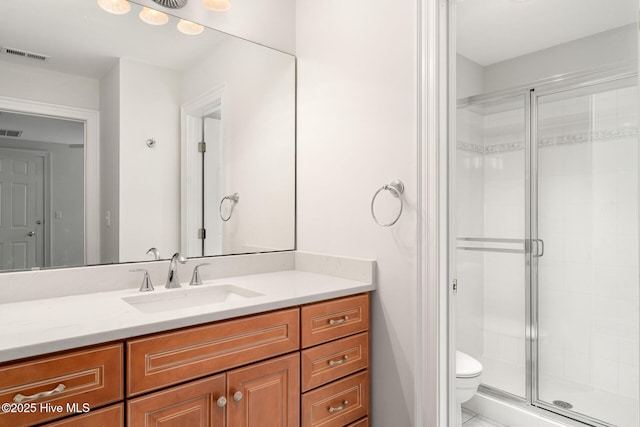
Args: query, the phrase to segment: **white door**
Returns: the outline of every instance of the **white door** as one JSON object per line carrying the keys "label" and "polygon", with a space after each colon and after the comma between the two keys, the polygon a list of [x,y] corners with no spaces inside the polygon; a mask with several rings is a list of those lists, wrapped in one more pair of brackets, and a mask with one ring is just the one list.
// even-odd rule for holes
{"label": "white door", "polygon": [[12,269],[25,269],[44,266],[44,237],[43,233],[44,207],[44,157],[21,151],[6,149],[0,149],[0,266],[1,270]]}
{"label": "white door", "polygon": [[203,247],[203,256],[217,255],[222,254],[222,225],[219,212],[221,196],[221,146],[220,142],[221,120],[216,118],[208,117],[203,117],[204,139],[207,145],[207,149],[204,154],[203,167],[203,227],[207,232]]}

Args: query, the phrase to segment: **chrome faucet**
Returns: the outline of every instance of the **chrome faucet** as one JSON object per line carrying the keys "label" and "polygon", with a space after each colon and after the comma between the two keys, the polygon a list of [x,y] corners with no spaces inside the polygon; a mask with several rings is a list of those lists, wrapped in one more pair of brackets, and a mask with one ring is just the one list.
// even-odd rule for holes
{"label": "chrome faucet", "polygon": [[185,257],[181,254],[177,252],[172,257],[170,261],[169,270],[165,287],[168,288],[181,288],[180,282],[178,276],[178,267],[177,262],[183,264],[187,263]]}

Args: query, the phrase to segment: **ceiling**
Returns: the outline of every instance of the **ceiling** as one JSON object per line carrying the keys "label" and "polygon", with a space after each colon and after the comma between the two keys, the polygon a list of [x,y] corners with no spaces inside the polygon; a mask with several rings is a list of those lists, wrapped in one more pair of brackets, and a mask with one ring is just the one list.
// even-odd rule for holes
{"label": "ceiling", "polygon": [[[19,138],[14,138],[6,137],[7,140],[34,141],[76,145],[84,143],[84,123],[82,122],[39,116],[2,111],[0,111],[0,129],[24,131]],[[0,137],[0,147],[1,143],[2,136]]]}
{"label": "ceiling", "polygon": [[0,54],[0,61],[15,62],[62,72],[98,79],[105,75],[120,57],[131,58],[160,67],[182,71],[194,64],[199,57],[230,36],[211,29],[197,36],[184,35],[176,29],[177,18],[171,17],[169,23],[163,26],[154,26],[146,24],[139,19],[138,14],[142,8],[133,2],[131,10],[127,15],[114,15],[101,10],[95,0],[17,0],[13,1],[0,1],[0,17],[7,17],[0,26],[0,46],[15,48],[51,56],[45,63],[6,54]]}
{"label": "ceiling", "polygon": [[485,66],[565,43],[636,22],[636,16],[638,9],[638,0],[456,0],[457,52],[481,65]]}

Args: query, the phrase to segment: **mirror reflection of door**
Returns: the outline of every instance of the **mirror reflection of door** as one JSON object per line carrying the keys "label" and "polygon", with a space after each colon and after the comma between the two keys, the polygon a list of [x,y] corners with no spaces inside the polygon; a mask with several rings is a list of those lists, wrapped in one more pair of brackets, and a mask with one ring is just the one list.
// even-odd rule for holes
{"label": "mirror reflection of door", "polygon": [[0,148],[0,262],[3,269],[23,269],[44,266],[44,239],[42,223],[44,216],[44,154],[35,154],[24,151]]}
{"label": "mirror reflection of door", "polygon": [[222,231],[221,222],[218,213],[221,188],[221,124],[221,112],[218,105],[215,110],[203,117],[203,139],[206,143],[206,150],[202,153],[203,157],[203,183],[202,187],[203,213],[202,219],[203,227],[206,231],[206,238],[202,240],[203,256],[222,253]]}
{"label": "mirror reflection of door", "polygon": [[85,144],[85,122],[9,111],[0,111],[0,269],[30,269],[36,267],[76,266],[85,264],[85,182],[84,178]]}

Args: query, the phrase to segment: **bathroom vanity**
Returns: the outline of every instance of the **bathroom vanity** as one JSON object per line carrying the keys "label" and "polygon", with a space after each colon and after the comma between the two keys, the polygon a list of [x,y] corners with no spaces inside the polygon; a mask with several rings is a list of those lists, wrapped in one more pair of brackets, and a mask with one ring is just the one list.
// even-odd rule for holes
{"label": "bathroom vanity", "polygon": [[[3,304],[2,317],[15,310],[27,317],[47,304],[60,310],[59,315],[41,328],[40,344],[28,328],[22,330],[22,340],[17,331],[2,333],[5,345],[0,349],[0,402],[10,404],[0,416],[0,426],[27,426],[44,424],[48,426],[140,426],[166,423],[183,426],[367,426],[369,411],[369,292],[374,289],[373,281],[365,282],[294,270],[243,276],[205,282],[196,295],[208,295],[219,286],[233,286],[255,293],[245,298],[233,296],[224,302],[169,309],[162,305],[130,304],[140,296],[156,294],[152,301],[167,301],[167,295],[189,295],[190,289],[161,289],[143,294],[134,289]],[[71,328],[63,326],[74,316],[64,313],[65,304],[83,302],[82,313],[93,313],[93,320],[81,319]],[[56,344],[67,348],[61,351],[44,354],[43,348]],[[58,332],[53,342],[46,331]]]}

